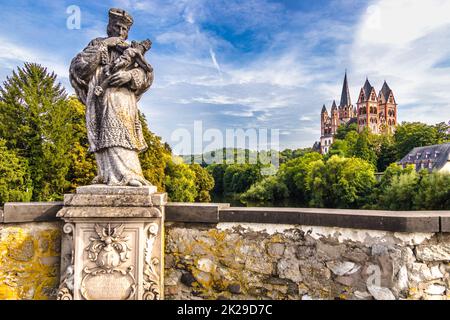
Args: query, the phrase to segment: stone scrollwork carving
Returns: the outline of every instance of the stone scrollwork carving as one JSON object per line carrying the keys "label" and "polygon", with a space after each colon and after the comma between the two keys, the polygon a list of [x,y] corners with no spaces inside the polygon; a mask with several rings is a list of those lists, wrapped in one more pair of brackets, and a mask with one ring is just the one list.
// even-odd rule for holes
{"label": "stone scrollwork carving", "polygon": [[98,237],[90,237],[90,242],[87,248],[85,249],[88,253],[88,259],[97,265],[91,268],[87,267],[83,268],[83,276],[80,291],[82,297],[86,299],[93,299],[114,298],[118,300],[132,299],[136,291],[136,282],[133,274],[134,266],[129,266],[125,269],[119,267],[129,259],[129,254],[131,250],[127,243],[129,239],[127,236],[122,236],[125,226],[124,224],[114,227],[109,224],[103,226],[95,224],[94,229]]}
{"label": "stone scrollwork carving", "polygon": [[61,280],[57,296],[57,300],[73,300],[74,278],[74,262],[73,239],[73,234],[75,227],[72,223],[66,223],[63,227],[63,232],[68,235],[69,241],[72,246],[70,257],[70,262],[64,272],[61,276]]}
{"label": "stone scrollwork carving", "polygon": [[159,285],[160,277],[157,271],[158,270],[157,266],[158,266],[160,262],[158,258],[152,256],[155,241],[158,234],[159,228],[158,223],[151,223],[148,229],[148,236],[146,242],[145,253],[144,276],[144,289],[143,300],[158,300],[160,297],[160,290]]}

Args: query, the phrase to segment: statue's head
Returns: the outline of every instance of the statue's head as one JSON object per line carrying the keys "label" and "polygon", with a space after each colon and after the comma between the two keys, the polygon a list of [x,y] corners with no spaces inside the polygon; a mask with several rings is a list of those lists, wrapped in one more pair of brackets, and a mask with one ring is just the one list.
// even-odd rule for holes
{"label": "statue's head", "polygon": [[132,16],[122,9],[112,8],[109,12],[109,21],[107,29],[107,33],[109,37],[119,37],[125,40],[128,38],[128,33],[133,23],[133,19]]}

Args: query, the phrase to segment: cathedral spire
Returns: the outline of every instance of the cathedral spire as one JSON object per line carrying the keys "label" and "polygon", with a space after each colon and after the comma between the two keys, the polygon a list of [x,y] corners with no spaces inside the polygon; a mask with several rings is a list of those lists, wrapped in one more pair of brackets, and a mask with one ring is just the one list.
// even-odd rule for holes
{"label": "cathedral spire", "polygon": [[350,95],[347,78],[347,71],[345,71],[345,75],[343,85],[340,103],[340,107],[348,106],[351,105],[351,100]]}
{"label": "cathedral spire", "polygon": [[335,100],[333,100],[332,108],[331,109],[332,111],[338,108],[337,107]]}
{"label": "cathedral spire", "polygon": [[373,88],[369,81],[367,77],[366,76],[366,80],[364,85],[363,88],[364,93],[366,101],[367,100],[369,100],[370,94]]}
{"label": "cathedral spire", "polygon": [[382,87],[381,92],[382,93],[385,100],[388,100],[389,96],[391,92],[391,90],[386,81],[384,81],[384,83]]}

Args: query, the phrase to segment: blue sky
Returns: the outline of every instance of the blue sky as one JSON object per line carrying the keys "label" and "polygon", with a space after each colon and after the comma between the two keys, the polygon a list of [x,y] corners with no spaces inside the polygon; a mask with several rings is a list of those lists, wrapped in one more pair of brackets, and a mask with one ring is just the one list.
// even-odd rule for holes
{"label": "blue sky", "polygon": [[[136,20],[130,34],[130,39],[142,40],[149,37],[154,44],[147,56],[155,71],[155,83],[140,102],[140,107],[146,115],[152,130],[170,144],[174,144],[171,133],[180,128],[192,130],[194,121],[203,121],[203,129],[259,128],[280,129],[280,149],[311,146],[320,137],[320,111],[323,103],[330,107],[333,99],[339,100],[344,72],[347,68],[353,104],[367,76],[378,91],[385,79],[394,91],[399,108],[399,120],[433,123],[450,120],[450,5],[450,0],[379,0],[373,1],[351,0],[280,1],[270,0],[181,0],[55,1],[0,0],[2,13],[0,21],[0,80],[4,80],[13,69],[25,61],[37,62],[55,71],[69,93],[74,93],[68,82],[68,69],[71,59],[93,38],[105,35],[109,7],[120,7],[130,12]],[[81,8],[81,29],[71,31],[66,27],[67,9],[71,4]]]}

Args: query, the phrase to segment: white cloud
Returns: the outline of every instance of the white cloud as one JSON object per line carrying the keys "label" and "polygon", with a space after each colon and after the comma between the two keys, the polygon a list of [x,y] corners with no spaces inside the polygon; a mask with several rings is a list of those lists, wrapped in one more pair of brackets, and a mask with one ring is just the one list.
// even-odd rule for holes
{"label": "white cloud", "polygon": [[9,39],[0,36],[0,63],[4,68],[3,72],[7,71],[8,68],[10,72],[17,67],[23,65],[24,62],[33,62],[38,63],[48,68],[48,70],[56,73],[60,80],[62,80],[66,83],[68,83],[68,65],[57,56],[52,54],[49,52],[44,52],[21,45]]}
{"label": "white cloud", "polygon": [[215,67],[217,70],[220,76],[221,76],[221,70],[220,66],[217,61],[215,52],[214,51],[211,47],[209,51],[211,58],[212,62]]}
{"label": "white cloud", "polygon": [[438,64],[450,60],[450,2],[440,0],[418,1],[399,0],[395,1],[385,0],[375,1],[361,18],[351,51],[353,76],[363,80],[367,75],[376,89],[380,91],[383,80],[387,81],[394,93],[399,104],[399,121],[425,121],[431,123],[448,120],[450,116],[450,67],[437,68]]}

